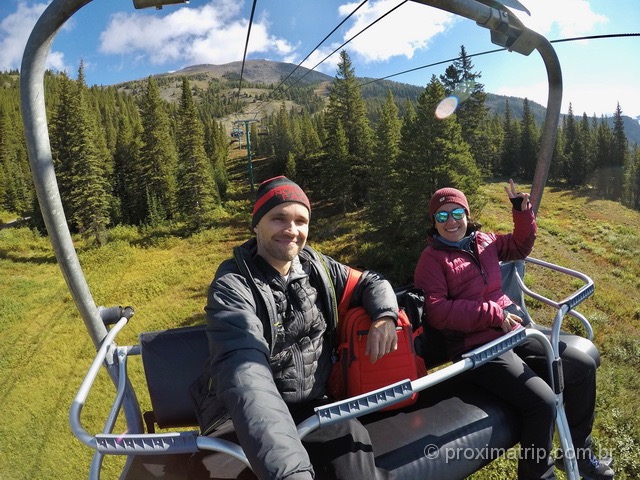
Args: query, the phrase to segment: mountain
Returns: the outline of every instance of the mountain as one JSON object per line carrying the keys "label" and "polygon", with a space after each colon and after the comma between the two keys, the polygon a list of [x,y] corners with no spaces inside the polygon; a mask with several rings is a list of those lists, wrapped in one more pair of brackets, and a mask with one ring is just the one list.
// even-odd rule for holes
{"label": "mountain", "polygon": [[[278,84],[291,73],[291,77],[287,80],[287,85],[296,81],[302,85],[312,85],[334,80],[331,76],[289,63],[276,62],[265,60],[247,60],[242,71],[243,82],[270,84]],[[242,70],[242,62],[238,61],[221,65],[205,64],[187,67],[181,70],[162,75],[158,77],[204,75],[212,78],[225,79],[229,81],[238,81]]]}
{"label": "mountain", "polygon": [[[488,93],[485,105],[489,108],[491,113],[497,113],[503,116],[506,108],[506,100],[508,100],[513,118],[522,119],[523,102],[522,98],[498,95]],[[628,116],[622,115],[625,132],[630,145],[635,144],[640,145],[640,124],[639,120]],[[538,125],[542,124],[546,115],[546,107],[529,100],[530,109]],[[613,129],[613,116],[609,117],[604,117],[610,128]],[[581,121],[583,113],[574,112],[574,117],[577,122]],[[562,119],[567,115],[561,114],[560,125],[562,125]],[[590,121],[594,115],[586,113]],[[597,117],[599,121],[601,117]]]}
{"label": "mountain", "polygon": [[[265,60],[247,60],[242,71],[243,83],[240,100],[247,105],[256,103],[257,98],[260,102],[260,116],[267,115],[280,106],[283,100],[263,102],[263,98],[272,98],[272,89],[277,86],[287,77],[286,83],[279,90],[293,92],[297,90],[312,87],[315,93],[324,99],[328,98],[329,86],[335,77],[292,64]],[[182,78],[187,77],[193,86],[202,90],[207,90],[212,82],[231,99],[236,93],[243,63],[238,61],[220,65],[206,64],[190,66],[183,69],[153,76],[158,82],[162,97],[171,102],[178,102],[180,95]],[[375,107],[384,101],[387,90],[391,90],[402,112],[405,100],[415,101],[418,95],[423,91],[425,87],[388,80],[379,80],[368,78],[359,78],[363,84],[363,97],[368,104]],[[514,118],[521,119],[523,99],[519,98],[487,93],[486,105],[490,113],[504,114],[507,99]],[[630,144],[640,144],[640,121],[623,115],[625,131]],[[136,95],[143,91],[147,79],[140,79],[115,85],[120,90]],[[529,105],[538,125],[542,125],[546,114],[546,107],[530,100]],[[285,103],[288,108],[296,104],[295,98],[286,98]],[[606,117],[607,121],[612,128],[613,117]],[[582,113],[573,113],[578,120],[582,117]]]}

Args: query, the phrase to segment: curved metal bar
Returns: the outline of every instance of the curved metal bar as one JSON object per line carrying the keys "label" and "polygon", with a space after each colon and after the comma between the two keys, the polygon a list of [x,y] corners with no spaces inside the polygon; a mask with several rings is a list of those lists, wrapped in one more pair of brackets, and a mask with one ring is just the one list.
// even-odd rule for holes
{"label": "curved metal bar", "polygon": [[560,273],[575,277],[586,283],[573,293],[563,299],[558,301],[550,299],[528,288],[519,274],[515,274],[515,279],[523,292],[530,297],[558,310],[564,307],[562,316],[554,318],[554,326],[558,324],[558,335],[562,319],[565,314],[570,315],[579,320],[582,324],[586,331],[586,335],[589,340],[593,339],[594,335],[592,326],[585,316],[573,309],[595,292],[595,286],[592,278],[581,272],[535,258],[531,257],[527,257],[525,261]]}
{"label": "curved metal bar", "polygon": [[96,438],[90,434],[82,427],[81,418],[81,412],[88,396],[90,390],[99,372],[101,365],[105,359],[115,337],[118,333],[128,322],[127,318],[123,317],[109,332],[105,338],[105,340],[99,349],[76,395],[70,408],[69,419],[72,431],[77,438],[91,448],[97,448]]}
{"label": "curved metal bar", "polygon": [[237,459],[250,468],[252,468],[244,452],[240,446],[232,442],[218,438],[213,438],[206,436],[198,436],[196,439],[197,447],[201,450],[215,451],[225,453]]}
{"label": "curved metal bar", "polygon": [[543,60],[547,71],[549,91],[545,119],[542,132],[540,149],[531,190],[531,201],[533,210],[537,214],[540,205],[547,180],[555,146],[560,115],[563,91],[563,86],[561,68],[557,55],[550,42],[543,35],[536,34],[538,40],[537,49]]}
{"label": "curved metal bar", "polygon": [[[563,299],[553,303],[556,308],[562,305],[567,305],[570,310],[593,294],[595,290],[593,279],[584,273],[555,264],[531,257],[527,257],[524,261],[534,264],[577,278],[583,281],[585,284],[576,291]],[[522,288],[529,294],[530,290],[525,287]]]}
{"label": "curved metal bar", "polygon": [[[557,393],[556,407],[557,411],[556,416],[556,425],[565,463],[565,474],[569,480],[579,480],[578,467],[574,448],[564,406],[563,392]],[[547,362],[548,375],[553,389],[553,386],[557,381],[552,362],[559,359],[558,345],[559,325],[555,337],[555,343],[553,332],[551,342],[544,333],[534,329],[526,329],[527,336],[534,338],[538,341],[545,351],[545,355]],[[556,326],[554,322],[554,333]]]}
{"label": "curved metal bar", "polygon": [[62,272],[71,294],[78,308],[94,344],[97,349],[106,335],[106,328],[101,320],[80,265],[69,230],[63,208],[55,175],[46,116],[44,88],[44,75],[47,56],[56,33],[61,27],[74,13],[92,0],[54,0],[47,8],[37,22],[26,45],[22,61],[20,80],[22,117],[29,158],[38,199],[46,227]]}
{"label": "curved metal bar", "polygon": [[[96,349],[99,349],[107,335],[107,329],[100,316],[83,273],[70,233],[63,208],[54,169],[46,115],[44,87],[44,76],[47,56],[56,33],[73,14],[93,0],[53,0],[37,21],[26,44],[21,66],[20,85],[20,99],[25,138],[36,192],[48,234],[65,281]],[[134,392],[130,387],[126,394],[124,411],[129,431],[141,431],[142,423],[139,405]],[[115,365],[110,364],[105,366],[114,383],[118,384],[118,372]]]}

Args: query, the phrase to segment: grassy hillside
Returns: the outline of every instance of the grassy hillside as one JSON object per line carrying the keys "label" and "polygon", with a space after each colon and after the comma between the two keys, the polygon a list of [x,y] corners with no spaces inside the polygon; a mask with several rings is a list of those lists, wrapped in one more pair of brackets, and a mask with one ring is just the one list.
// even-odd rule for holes
{"label": "grassy hillside", "polygon": [[[69,406],[95,352],[63,280],[48,240],[24,228],[0,228],[0,333],[4,350],[0,356],[0,398],[4,407],[0,427],[0,480],[43,478],[60,479],[85,478],[92,453],[71,435],[67,419]],[[637,296],[640,285],[640,214],[614,203],[590,198],[587,193],[548,188],[539,213],[539,239],[532,255],[579,270],[594,278],[597,292],[578,309],[592,321],[603,357],[599,375],[597,426],[598,446],[616,455],[617,479],[637,479],[640,465],[637,453],[640,443],[640,428],[635,400],[640,392],[640,301]],[[178,227],[154,231],[118,227],[112,231],[108,246],[95,250],[77,239],[80,260],[98,305],[134,305],[136,314],[117,342],[122,345],[135,343],[139,331],[202,323],[207,287],[218,264],[228,256],[231,247],[245,239],[249,231],[246,212],[221,217],[218,226],[185,239]],[[317,220],[312,239],[323,251],[345,261],[359,265],[367,250],[358,241],[366,227],[357,214],[345,218]],[[488,183],[484,189],[490,200],[479,217],[487,230],[509,231],[508,205],[501,183]],[[102,426],[114,388],[103,374],[82,415],[89,430],[96,433]],[[579,286],[530,269],[526,282],[556,299]],[[513,466],[507,461],[500,461],[472,477],[476,479],[513,479]],[[116,478],[121,459],[108,459],[104,478]],[[133,360],[128,368],[135,384],[141,383],[142,375],[138,360]],[[247,212],[246,192],[237,192],[236,210]],[[532,311],[537,320],[551,318],[543,306],[533,304]],[[138,391],[143,410],[150,405],[145,395]],[[120,423],[115,431],[124,431]]]}

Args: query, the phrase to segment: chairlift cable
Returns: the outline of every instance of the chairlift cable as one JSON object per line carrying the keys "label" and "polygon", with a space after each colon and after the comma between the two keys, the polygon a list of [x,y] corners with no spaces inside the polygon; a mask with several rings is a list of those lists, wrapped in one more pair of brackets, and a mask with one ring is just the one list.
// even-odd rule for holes
{"label": "chairlift cable", "polygon": [[[339,50],[384,18],[390,14],[409,1],[410,0],[403,0],[403,1],[384,14],[379,17],[374,21],[365,27],[357,33],[348,39],[319,62],[305,73],[305,74],[298,78],[291,84],[288,87],[283,93],[285,93],[294,86],[298,83],[305,77]],[[307,57],[311,55],[318,47],[316,47]],[[273,99],[266,104],[267,105],[273,101]]]}
{"label": "chairlift cable", "polygon": [[239,110],[240,94],[242,86],[243,74],[246,61],[249,40],[257,2],[257,0],[253,0],[252,8],[248,27],[243,56],[241,67],[240,77],[238,89],[238,97],[237,99],[236,110]]}
{"label": "chairlift cable", "polygon": [[410,0],[403,0],[403,1],[371,23],[354,35],[347,40],[328,55],[311,69],[296,81],[299,81],[306,76],[309,72],[313,70],[329,58],[335,53],[367,30],[371,27],[390,14],[409,1]]}
{"label": "chairlift cable", "polygon": [[[461,57],[457,57],[448,59],[402,71],[382,77],[364,82],[359,85],[360,87],[397,76],[446,63],[452,62],[461,59]],[[629,37],[640,36],[640,33],[620,33],[618,34],[608,34],[585,36],[550,40],[550,43],[557,43],[584,40],[610,38]],[[467,55],[467,58],[471,58],[503,51],[507,50],[507,47]]]}
{"label": "chairlift cable", "polygon": [[562,39],[550,40],[550,43],[557,43],[573,41],[582,40],[612,38],[629,37],[640,36],[640,33],[619,33],[617,34],[606,34],[596,35],[577,37],[573,37]]}
{"label": "chairlift cable", "polygon": [[[369,0],[364,0],[347,16],[309,52],[306,57],[298,63],[296,67],[275,87],[269,95],[270,96],[278,90],[301,66],[325,41],[330,37],[368,1]],[[257,110],[265,103],[265,99],[261,103],[256,106],[255,110]]]}
{"label": "chairlift cable", "polygon": [[[425,65],[402,71],[382,77],[364,82],[359,85],[361,87],[373,83],[397,76],[404,74],[439,65],[452,62],[463,58],[459,56],[452,58],[448,59]],[[494,53],[506,50],[508,48],[501,48],[473,54],[466,55],[467,58],[472,58],[478,56]]]}

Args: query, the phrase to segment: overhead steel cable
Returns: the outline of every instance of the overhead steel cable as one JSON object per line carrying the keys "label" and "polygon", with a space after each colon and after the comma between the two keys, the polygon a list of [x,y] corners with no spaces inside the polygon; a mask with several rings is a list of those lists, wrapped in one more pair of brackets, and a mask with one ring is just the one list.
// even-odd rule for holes
{"label": "overhead steel cable", "polygon": [[[279,87],[283,85],[301,66],[326,40],[330,37],[368,1],[369,0],[364,0],[347,16],[328,34],[312,49],[302,61],[300,61],[294,69],[275,87],[269,95],[270,96],[277,91]],[[258,110],[265,103],[264,99],[260,104],[257,105],[254,111]]]}
{"label": "overhead steel cable", "polygon": [[620,33],[618,34],[606,34],[567,38],[565,39],[561,39],[551,40],[550,43],[559,43],[564,42],[581,40],[598,39],[608,38],[629,37],[640,36],[640,33]]}
{"label": "overhead steel cable", "polygon": [[[373,83],[397,76],[427,68],[443,64],[448,63],[461,59],[463,57],[456,57],[417,67],[399,72],[375,79],[370,80],[366,82],[359,84],[360,87]],[[500,48],[492,50],[473,54],[465,56],[468,58],[472,58],[478,56],[494,53],[506,50],[506,48]]]}
{"label": "overhead steel cable", "polygon": [[[298,78],[284,90],[283,94],[284,93],[301,81],[305,77],[339,50],[377,23],[409,1],[410,0],[403,0],[403,1],[379,17],[374,21],[344,42],[310,69],[307,70],[304,75]],[[306,57],[311,55],[315,49]],[[265,105],[267,105],[274,100],[272,100]]]}
{"label": "overhead steel cable", "polygon": [[[368,25],[353,36],[351,37],[334,50],[322,60],[309,70],[295,82],[298,82],[304,78],[308,74],[342,48],[347,44],[356,38],[367,30],[371,27],[409,1],[410,0],[403,0],[403,1]],[[290,87],[296,84],[294,82]]]}
{"label": "overhead steel cable", "polygon": [[236,109],[238,112],[239,108],[240,96],[242,85],[243,75],[246,59],[251,30],[255,11],[257,0],[253,0],[253,2],[247,33],[244,49],[243,58],[241,66],[240,78],[238,90],[238,96],[237,100]]}
{"label": "overhead steel cable", "polygon": [[[446,63],[452,62],[461,59],[461,57],[457,57],[448,59],[406,70],[364,82],[359,85],[360,87],[397,76]],[[640,36],[640,33],[622,33],[618,34],[607,34],[586,36],[566,38],[562,39],[550,40],[550,43],[557,43],[574,41],[596,39]],[[490,54],[507,50],[506,46],[505,48],[501,48],[467,55],[467,58],[471,58],[488,54]]]}

